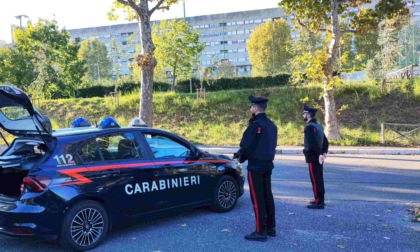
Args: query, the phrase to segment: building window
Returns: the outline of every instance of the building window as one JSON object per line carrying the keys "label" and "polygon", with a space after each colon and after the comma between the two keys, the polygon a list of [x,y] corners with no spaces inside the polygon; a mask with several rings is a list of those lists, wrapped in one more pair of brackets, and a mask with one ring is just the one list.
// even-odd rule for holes
{"label": "building window", "polygon": [[241,52],[245,52],[245,49],[243,48],[238,48],[238,50],[236,51]]}
{"label": "building window", "polygon": [[239,25],[243,25],[244,23],[244,21],[237,21],[236,24]]}
{"label": "building window", "polygon": [[254,23],[257,24],[262,23],[262,20],[260,19],[256,20],[254,20]]}
{"label": "building window", "polygon": [[227,23],[222,22],[224,23],[219,23],[219,27],[222,27],[227,26]]}
{"label": "building window", "polygon": [[220,54],[224,54],[228,53],[228,50],[220,50]]}
{"label": "building window", "polygon": [[122,41],[122,45],[127,45],[127,41]]}
{"label": "building window", "polygon": [[238,35],[243,34],[244,34],[244,30],[238,30],[237,33]]}
{"label": "building window", "polygon": [[220,45],[227,44],[229,43],[226,41],[220,41],[220,44],[222,44]]}
{"label": "building window", "polygon": [[245,20],[244,24],[245,22],[245,24],[249,24],[249,20]]}

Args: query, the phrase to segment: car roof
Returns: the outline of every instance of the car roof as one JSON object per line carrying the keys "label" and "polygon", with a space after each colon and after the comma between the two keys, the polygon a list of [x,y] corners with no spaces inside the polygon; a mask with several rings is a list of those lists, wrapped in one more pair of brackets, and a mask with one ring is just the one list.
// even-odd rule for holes
{"label": "car roof", "polygon": [[88,127],[66,128],[54,130],[53,129],[52,135],[55,137],[60,137],[71,136],[87,134],[94,134],[112,132],[118,131],[135,130],[141,131],[156,132],[161,132],[168,133],[172,135],[174,135],[173,133],[163,130],[153,128],[145,127],[123,127],[103,128],[99,128],[92,126],[94,127]]}

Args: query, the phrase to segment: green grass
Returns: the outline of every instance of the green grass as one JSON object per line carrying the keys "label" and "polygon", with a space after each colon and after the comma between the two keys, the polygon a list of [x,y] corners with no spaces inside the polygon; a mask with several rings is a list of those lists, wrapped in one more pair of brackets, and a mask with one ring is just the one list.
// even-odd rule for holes
{"label": "green grass", "polygon": [[[267,112],[268,116],[278,125],[279,130],[278,145],[302,145],[304,123],[301,116],[303,103],[323,109],[322,86],[304,86],[295,88],[291,87],[276,87],[261,89],[250,89],[213,92],[208,92],[206,100],[197,100],[195,94],[182,94],[171,92],[156,92],[153,97],[154,109],[154,127],[164,129],[180,135],[196,144],[220,145],[238,145],[243,132],[247,126],[250,115],[248,98],[250,94],[257,96],[265,96],[270,100]],[[348,146],[368,146],[381,145],[380,123],[384,122],[405,123],[419,123],[418,119],[420,95],[420,80],[415,80],[410,86],[406,83],[397,84],[392,90],[382,93],[378,84],[374,82],[345,82],[338,86],[334,93],[337,109],[344,107],[338,116],[342,138],[331,142],[335,145]],[[105,117],[113,117],[123,126],[128,125],[132,118],[138,117],[139,101],[139,90],[119,98],[118,103],[113,97],[99,98],[78,98],[63,100],[47,100],[41,102],[40,112],[51,118],[54,129],[68,127],[73,119],[80,117],[85,117],[92,123],[97,123]],[[390,141],[391,145],[405,146],[411,144],[407,141],[398,140]],[[317,114],[318,121],[324,124],[324,115],[322,111]],[[391,132],[387,132],[387,139],[391,140],[395,137]]]}

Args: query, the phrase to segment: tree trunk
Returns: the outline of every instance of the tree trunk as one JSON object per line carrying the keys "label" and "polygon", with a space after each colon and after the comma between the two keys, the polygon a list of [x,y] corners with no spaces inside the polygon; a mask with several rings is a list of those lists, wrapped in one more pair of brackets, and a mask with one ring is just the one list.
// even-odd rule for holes
{"label": "tree trunk", "polygon": [[145,63],[141,65],[141,72],[140,76],[141,86],[141,92],[140,101],[139,116],[149,127],[153,127],[153,81],[154,69],[156,65],[156,61],[153,54],[155,47],[152,41],[151,30],[150,16],[147,14],[149,10],[148,7],[148,1],[140,1],[140,5],[141,13],[138,13],[140,17],[139,28],[141,36],[141,53],[145,59],[144,61]]}
{"label": "tree trunk", "polygon": [[175,75],[176,71],[176,67],[173,67],[172,82],[172,84],[171,91],[175,91],[176,77],[176,73]]}
{"label": "tree trunk", "polygon": [[338,5],[339,0],[331,0],[331,20],[332,38],[329,46],[327,62],[324,66],[324,93],[325,113],[326,135],[331,139],[337,139],[341,137],[337,117],[335,102],[333,93],[334,83],[333,75],[334,67],[337,61],[337,55],[339,44],[340,36],[338,16]]}

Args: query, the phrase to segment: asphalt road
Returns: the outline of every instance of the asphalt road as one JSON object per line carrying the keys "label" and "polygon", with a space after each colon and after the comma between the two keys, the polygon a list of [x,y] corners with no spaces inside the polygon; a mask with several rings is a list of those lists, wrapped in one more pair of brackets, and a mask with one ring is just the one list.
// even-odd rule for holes
{"label": "asphalt road", "polygon": [[[245,194],[239,201],[236,208],[229,213],[219,214],[204,208],[171,213],[157,218],[133,221],[129,224],[116,228],[95,251],[204,251],[208,252],[213,251],[420,251],[420,223],[409,222],[410,215],[407,210],[414,205],[420,205],[420,156],[404,156],[332,155],[328,158],[324,170],[326,190],[326,208],[322,210],[311,210],[306,208],[307,201],[313,196],[307,167],[301,155],[278,155],[275,162],[276,166],[273,172],[273,191],[275,196],[278,236],[265,242],[252,242],[244,240],[243,236],[255,230],[255,222],[247,185]],[[61,247],[54,243],[29,239],[13,239],[0,237],[1,251],[62,251]]]}

